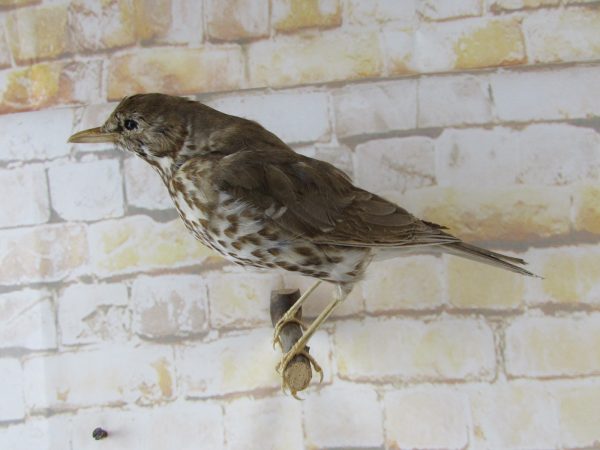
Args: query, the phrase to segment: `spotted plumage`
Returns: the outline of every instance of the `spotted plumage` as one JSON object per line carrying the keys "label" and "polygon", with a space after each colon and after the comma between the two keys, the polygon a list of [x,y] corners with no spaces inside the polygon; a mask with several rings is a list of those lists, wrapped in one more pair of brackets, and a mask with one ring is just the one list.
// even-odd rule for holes
{"label": "spotted plumage", "polygon": [[[446,232],[445,227],[417,218],[401,207],[354,185],[344,173],[328,163],[297,154],[276,136],[255,122],[225,114],[188,99],[158,94],[144,94],[124,98],[102,126],[75,134],[70,140],[74,142],[110,142],[141,157],[155,169],[167,187],[175,205],[188,230],[203,243],[236,264],[267,269],[279,269],[307,275],[337,285],[336,296],[284,359],[284,366],[295,354],[303,352],[304,345],[317,328],[360,280],[371,260],[398,256],[407,251],[431,250],[453,253],[526,275],[533,275],[521,267],[524,261],[467,244]],[[293,318],[303,298],[284,317],[278,326]]]}

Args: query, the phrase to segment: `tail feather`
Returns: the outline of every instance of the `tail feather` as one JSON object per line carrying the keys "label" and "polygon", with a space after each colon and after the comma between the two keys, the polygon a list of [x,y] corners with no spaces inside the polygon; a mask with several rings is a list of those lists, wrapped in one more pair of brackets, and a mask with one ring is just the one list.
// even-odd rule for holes
{"label": "tail feather", "polygon": [[490,265],[502,268],[520,274],[539,278],[540,277],[519,266],[528,264],[522,259],[513,257],[481,248],[473,245],[461,242],[444,244],[443,246],[448,252],[458,256],[489,264]]}

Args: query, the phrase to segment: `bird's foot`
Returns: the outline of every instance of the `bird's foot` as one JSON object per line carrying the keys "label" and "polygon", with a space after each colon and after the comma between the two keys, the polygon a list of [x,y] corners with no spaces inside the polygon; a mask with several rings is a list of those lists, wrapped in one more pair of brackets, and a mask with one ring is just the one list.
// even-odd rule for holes
{"label": "bird's foot", "polygon": [[308,347],[303,344],[299,345],[297,343],[284,355],[276,367],[277,372],[280,373],[282,380],[282,389],[285,393],[288,389],[292,395],[297,399],[296,391],[289,385],[286,377],[285,372],[289,364],[293,362],[294,358],[301,356],[305,357],[310,363],[313,369],[319,374],[320,378],[319,382],[323,382],[323,370],[312,355],[308,351]]}
{"label": "bird's foot", "polygon": [[291,318],[286,318],[284,315],[276,324],[274,328],[273,338],[272,343],[274,349],[277,343],[281,344],[281,340],[280,335],[284,327],[289,323],[294,323],[300,326],[301,330],[306,330],[306,325],[299,319],[293,317]]}

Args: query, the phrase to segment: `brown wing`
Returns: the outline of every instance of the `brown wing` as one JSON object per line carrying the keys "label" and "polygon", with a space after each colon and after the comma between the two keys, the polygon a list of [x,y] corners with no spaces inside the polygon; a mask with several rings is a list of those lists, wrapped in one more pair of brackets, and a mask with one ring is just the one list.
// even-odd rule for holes
{"label": "brown wing", "polygon": [[352,185],[347,175],[328,163],[299,155],[287,148],[260,148],[237,152],[221,158],[214,171],[214,181],[220,189],[227,191],[235,197],[259,209],[273,211],[273,206],[279,213],[265,219],[275,221],[277,225],[295,235],[307,238],[317,243],[352,246],[393,246],[433,245],[459,241],[458,239],[442,231],[443,227],[417,219],[402,208],[380,197]]}

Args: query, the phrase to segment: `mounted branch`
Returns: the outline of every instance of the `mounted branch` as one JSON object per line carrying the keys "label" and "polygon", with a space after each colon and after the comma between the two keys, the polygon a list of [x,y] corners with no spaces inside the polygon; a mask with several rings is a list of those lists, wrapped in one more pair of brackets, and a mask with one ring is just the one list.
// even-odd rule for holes
{"label": "mounted branch", "polygon": [[[312,378],[312,369],[310,360],[307,356],[300,354],[295,356],[283,370],[283,386],[289,387],[292,395],[297,398],[296,393],[305,389],[309,384]],[[272,291],[270,302],[270,313],[273,326],[275,326],[279,320],[292,306],[300,297],[300,290],[285,289]],[[279,336],[279,341],[283,354],[287,353],[302,336],[303,332],[299,323],[293,322],[288,322],[283,327]],[[300,308],[294,317],[300,321],[302,313]],[[306,346],[304,350],[308,353],[310,347]]]}

